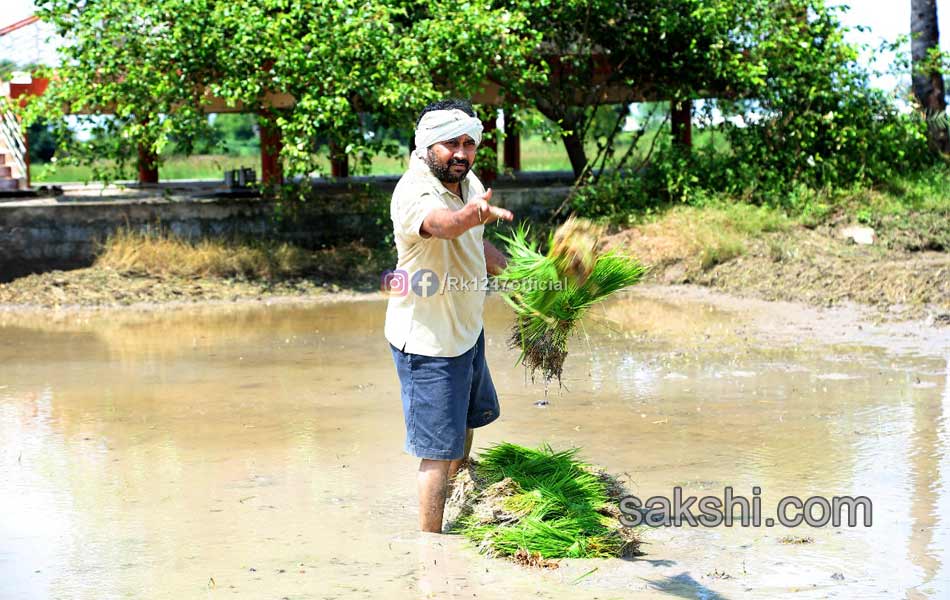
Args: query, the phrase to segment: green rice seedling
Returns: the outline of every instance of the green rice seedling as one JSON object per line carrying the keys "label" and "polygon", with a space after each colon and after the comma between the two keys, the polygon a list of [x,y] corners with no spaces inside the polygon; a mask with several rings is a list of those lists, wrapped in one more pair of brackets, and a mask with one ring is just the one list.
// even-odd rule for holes
{"label": "green rice seedling", "polygon": [[[635,551],[639,541],[631,530],[623,528],[615,516],[617,509],[610,503],[618,501],[608,488],[608,480],[590,466],[576,459],[577,449],[555,452],[548,446],[532,449],[508,443],[502,443],[485,450],[473,464],[475,475],[469,477],[480,484],[471,493],[470,504],[475,507],[455,523],[454,528],[475,543],[480,551],[496,556],[514,556],[526,552],[547,559],[613,557],[628,555]],[[499,499],[498,493],[509,495]]]}
{"label": "green rice seedling", "polygon": [[556,377],[560,380],[567,351],[568,340],[589,308],[618,291],[641,280],[646,269],[635,259],[615,251],[600,252],[589,244],[597,244],[599,229],[588,222],[571,219],[548,237],[548,254],[541,253],[537,242],[529,240],[529,227],[523,223],[507,237],[501,236],[506,243],[509,255],[508,266],[498,277],[505,291],[503,297],[516,314],[509,343],[510,347],[520,349],[519,361],[533,374],[540,370],[546,382]]}

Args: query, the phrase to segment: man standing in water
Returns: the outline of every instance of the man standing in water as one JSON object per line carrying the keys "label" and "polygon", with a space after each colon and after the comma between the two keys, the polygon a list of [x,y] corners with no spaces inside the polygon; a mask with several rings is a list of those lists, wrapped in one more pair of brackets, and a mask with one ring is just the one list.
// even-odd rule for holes
{"label": "man standing in water", "polygon": [[471,449],[473,429],[489,424],[499,417],[499,404],[485,358],[483,311],[487,274],[497,274],[506,266],[506,257],[483,237],[484,226],[499,219],[513,220],[512,212],[489,204],[492,195],[471,171],[483,128],[469,102],[446,100],[427,105],[417,123],[414,150],[407,170],[395,188],[390,206],[398,257],[397,270],[384,277],[384,288],[390,292],[385,328],[399,378],[406,431],[405,451],[421,459],[418,475],[420,526],[426,532],[441,532],[448,480],[458,471]]}

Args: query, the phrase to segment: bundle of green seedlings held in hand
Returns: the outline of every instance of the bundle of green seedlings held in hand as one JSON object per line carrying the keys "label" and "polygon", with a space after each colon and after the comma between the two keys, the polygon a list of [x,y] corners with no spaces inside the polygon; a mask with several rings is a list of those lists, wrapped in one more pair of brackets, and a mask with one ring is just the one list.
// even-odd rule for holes
{"label": "bundle of green seedlings held in hand", "polygon": [[644,267],[635,259],[615,251],[600,252],[598,247],[603,228],[583,219],[571,217],[548,237],[548,253],[541,254],[537,242],[529,240],[529,228],[523,223],[508,237],[500,236],[506,242],[509,256],[507,268],[497,277],[505,291],[503,297],[516,313],[509,345],[522,351],[518,361],[533,374],[540,370],[546,382],[556,377],[560,380],[567,351],[567,341],[588,309],[617,291],[640,281],[645,271]]}
{"label": "bundle of green seedlings held in hand", "polygon": [[621,525],[619,503],[625,492],[617,479],[576,459],[577,448],[556,453],[549,446],[533,449],[503,442],[484,451],[454,478],[450,506],[460,512],[451,527],[475,543],[481,552],[494,556],[510,557],[523,564],[539,566],[554,566],[548,561],[560,558],[602,558],[631,556],[636,554],[640,541],[635,531]]}

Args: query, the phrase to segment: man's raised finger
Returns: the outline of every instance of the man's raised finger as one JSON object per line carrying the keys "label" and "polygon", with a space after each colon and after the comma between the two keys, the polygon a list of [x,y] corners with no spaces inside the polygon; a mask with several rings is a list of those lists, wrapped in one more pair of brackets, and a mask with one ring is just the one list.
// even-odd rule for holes
{"label": "man's raised finger", "polygon": [[514,217],[513,213],[506,209],[500,207],[492,206],[490,209],[492,215],[501,220],[512,221]]}

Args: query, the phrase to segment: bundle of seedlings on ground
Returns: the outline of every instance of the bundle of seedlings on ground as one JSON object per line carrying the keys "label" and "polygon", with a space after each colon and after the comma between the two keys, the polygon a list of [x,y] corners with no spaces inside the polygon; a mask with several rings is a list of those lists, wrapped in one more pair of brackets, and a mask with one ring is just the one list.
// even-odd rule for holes
{"label": "bundle of seedlings on ground", "polygon": [[597,248],[604,229],[586,220],[571,217],[548,237],[548,253],[541,254],[536,241],[529,240],[529,228],[523,223],[508,237],[500,236],[506,242],[509,256],[508,267],[497,277],[504,291],[503,297],[515,312],[515,321],[509,343],[512,348],[520,349],[519,361],[533,374],[540,370],[546,383],[555,377],[560,380],[567,351],[567,341],[588,309],[617,291],[640,281],[645,271],[644,267],[635,259],[615,251],[600,252]]}
{"label": "bundle of seedlings on ground", "polygon": [[639,540],[634,530],[621,526],[619,503],[625,492],[617,479],[576,459],[577,449],[555,452],[548,446],[532,449],[504,442],[483,452],[455,477],[450,506],[459,512],[451,528],[475,542],[480,552],[495,556],[510,557],[524,564],[539,566],[554,566],[548,561],[560,558],[602,558],[634,556],[637,552]]}

